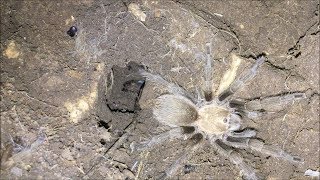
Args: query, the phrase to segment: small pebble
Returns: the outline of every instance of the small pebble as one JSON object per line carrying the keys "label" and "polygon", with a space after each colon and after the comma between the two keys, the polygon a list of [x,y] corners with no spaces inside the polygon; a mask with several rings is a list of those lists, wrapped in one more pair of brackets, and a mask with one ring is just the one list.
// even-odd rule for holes
{"label": "small pebble", "polygon": [[305,171],[307,172],[304,173],[305,176],[315,177],[318,177],[319,179],[320,175],[320,172],[318,171],[313,170],[309,169]]}

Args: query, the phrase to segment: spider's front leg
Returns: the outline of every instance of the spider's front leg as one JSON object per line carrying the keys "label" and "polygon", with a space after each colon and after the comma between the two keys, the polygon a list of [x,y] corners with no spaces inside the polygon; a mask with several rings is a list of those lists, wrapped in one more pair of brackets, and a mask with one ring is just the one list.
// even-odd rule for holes
{"label": "spider's front leg", "polygon": [[245,138],[240,138],[226,137],[228,138],[224,138],[223,142],[228,145],[237,148],[241,148],[246,149],[244,148],[249,148],[255,151],[275,157],[280,158],[291,162],[298,163],[303,162],[303,160],[301,158],[294,156],[291,155],[280,148],[275,146],[267,145],[263,142],[259,140],[255,139]]}
{"label": "spider's front leg", "polygon": [[240,132],[236,132],[232,131],[227,133],[227,135],[226,133],[227,137],[242,138],[248,138],[255,137],[256,135],[256,131],[252,129],[246,129]]}
{"label": "spider's front leg", "polygon": [[259,110],[273,111],[274,112],[283,110],[288,104],[293,102],[296,100],[305,99],[306,97],[305,93],[289,93],[289,94],[270,97],[254,100],[250,101],[245,104],[245,108],[247,109],[256,111]]}
{"label": "spider's front leg", "polygon": [[229,107],[235,109],[235,111],[239,111],[240,113],[244,113],[245,116],[249,118],[254,119],[262,116],[266,114],[269,114],[281,111],[285,109],[288,105],[288,104],[292,103],[297,100],[305,99],[307,94],[298,92],[296,93],[288,93],[288,94],[269,97],[251,100],[252,101],[240,100],[231,100],[229,103]]}
{"label": "spider's front leg", "polygon": [[254,169],[246,163],[245,163],[243,159],[239,153],[233,150],[225,144],[219,140],[215,139],[216,138],[211,138],[210,142],[211,144],[217,152],[219,154],[227,158],[240,169],[240,171],[243,175],[245,179],[254,180],[260,179],[259,178],[256,174]]}
{"label": "spider's front leg", "polygon": [[218,99],[219,101],[224,102],[238,90],[248,81],[252,79],[256,74],[259,67],[265,60],[265,57],[263,56],[259,56],[256,61],[250,69],[241,75],[240,74],[240,78],[237,79],[231,83],[229,87],[220,94],[219,93]]}

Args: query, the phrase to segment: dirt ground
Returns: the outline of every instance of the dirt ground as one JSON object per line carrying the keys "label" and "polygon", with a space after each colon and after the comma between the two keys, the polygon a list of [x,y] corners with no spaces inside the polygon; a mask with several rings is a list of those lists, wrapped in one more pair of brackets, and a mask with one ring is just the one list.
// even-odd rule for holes
{"label": "dirt ground", "polygon": [[[111,85],[117,83],[121,75],[112,77],[110,73],[113,67],[125,67],[131,61],[138,63],[150,71],[161,75],[167,79],[176,82],[190,92],[196,95],[196,88],[202,85],[204,46],[209,39],[213,43],[214,69],[214,81],[217,86],[223,74],[228,68],[231,53],[235,53],[245,59],[242,70],[253,60],[249,57],[263,53],[267,54],[268,60],[261,68],[257,76],[235,96],[250,99],[292,92],[305,92],[308,98],[294,103],[283,112],[272,117],[253,122],[248,122],[247,125],[258,130],[258,136],[266,143],[281,147],[285,150],[304,159],[304,163],[295,164],[251,151],[239,150],[246,162],[257,170],[265,179],[311,179],[303,175],[307,169],[319,171],[320,167],[319,78],[319,1],[302,1],[298,0],[278,1],[255,1],[175,0],[171,1],[149,0],[136,1],[124,0],[89,0],[75,1],[7,0],[1,2],[1,159],[1,179],[155,179],[173,163],[184,149],[186,142],[169,141],[147,151],[140,152],[132,151],[130,146],[134,142],[141,142],[167,129],[153,118],[150,103],[158,95],[147,81],[138,104],[133,103],[140,95],[134,94],[125,102],[121,98],[128,95],[118,95]],[[173,179],[241,179],[238,169],[224,157],[220,157],[208,144],[189,159]],[[109,101],[115,102],[122,101],[122,107],[129,110],[110,109]],[[133,79],[134,92],[139,94],[139,88],[143,86],[138,79]],[[66,33],[72,25],[78,28],[76,36],[71,37]]]}

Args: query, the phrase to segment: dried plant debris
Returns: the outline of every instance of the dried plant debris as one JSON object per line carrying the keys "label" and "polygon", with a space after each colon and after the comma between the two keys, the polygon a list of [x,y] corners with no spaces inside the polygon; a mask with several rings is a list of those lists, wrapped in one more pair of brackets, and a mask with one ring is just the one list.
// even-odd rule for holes
{"label": "dried plant debris", "polygon": [[144,69],[144,67],[134,62],[129,62],[126,67],[113,66],[112,71],[109,75],[107,82],[107,88],[106,92],[107,100],[107,105],[111,111],[128,112],[134,112],[139,109],[138,101],[143,88],[145,83],[145,78],[141,75],[139,73],[140,70]]}

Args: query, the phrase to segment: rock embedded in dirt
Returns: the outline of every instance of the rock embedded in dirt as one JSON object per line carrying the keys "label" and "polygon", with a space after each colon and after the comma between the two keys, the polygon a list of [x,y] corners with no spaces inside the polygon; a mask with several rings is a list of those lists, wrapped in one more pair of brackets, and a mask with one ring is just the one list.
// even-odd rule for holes
{"label": "rock embedded in dirt", "polygon": [[128,112],[134,112],[139,109],[138,101],[143,88],[145,83],[145,78],[139,74],[139,70],[144,69],[144,67],[134,62],[129,62],[126,67],[112,66],[112,72],[109,76],[107,86],[106,97],[107,95],[107,105],[111,111]]}
{"label": "rock embedded in dirt", "polygon": [[133,173],[129,170],[128,169],[124,169],[122,173],[127,177],[125,178],[131,179],[135,179],[135,177]]}
{"label": "rock embedded in dirt", "polygon": [[116,151],[115,152],[113,155],[113,159],[118,162],[125,163],[123,164],[130,162],[130,157],[128,153],[127,153],[125,149],[122,148]]}
{"label": "rock embedded in dirt", "polygon": [[67,149],[64,149],[61,155],[63,158],[69,161],[73,161],[74,159],[69,148],[65,148]]}

